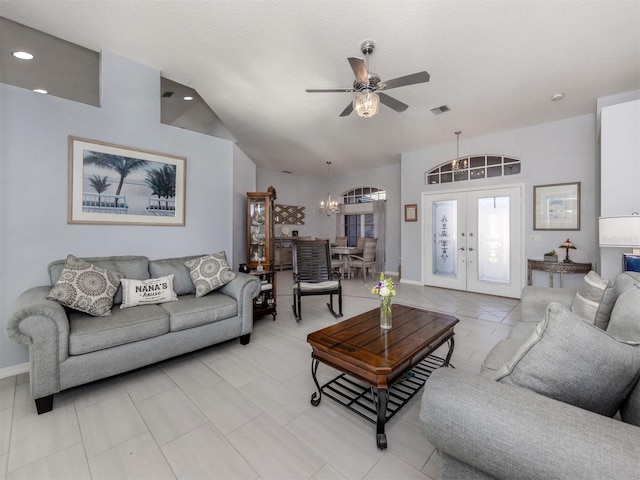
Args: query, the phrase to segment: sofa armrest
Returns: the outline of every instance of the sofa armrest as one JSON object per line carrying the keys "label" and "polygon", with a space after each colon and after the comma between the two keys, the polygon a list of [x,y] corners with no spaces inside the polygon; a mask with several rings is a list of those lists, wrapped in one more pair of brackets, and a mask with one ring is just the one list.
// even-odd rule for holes
{"label": "sofa armrest", "polygon": [[543,478],[590,479],[615,478],[636,478],[638,474],[640,451],[640,428],[542,396],[523,388],[506,385],[478,376],[448,368],[435,370],[425,385],[420,414],[425,435],[435,447],[460,461],[497,478],[539,479]]}
{"label": "sofa armrest", "polygon": [[29,345],[30,363],[30,375],[31,393],[34,399],[40,398],[59,392],[59,364],[68,358],[69,332],[69,324],[65,308],[58,303],[46,298],[51,289],[50,285],[29,289],[19,296],[13,309],[9,314],[5,323],[5,330],[8,338],[17,343]]}
{"label": "sofa armrest", "polygon": [[260,291],[261,282],[258,277],[240,272],[236,272],[236,277],[231,281],[222,287],[217,291],[235,299],[238,304],[238,315],[243,317],[243,323],[242,334],[252,333],[253,324],[253,299],[257,296]]}
{"label": "sofa armrest", "polygon": [[522,291],[521,300],[521,317],[522,321],[535,322],[539,322],[543,319],[548,306],[551,302],[558,302],[569,308],[571,308],[577,290],[532,286],[525,286]]}

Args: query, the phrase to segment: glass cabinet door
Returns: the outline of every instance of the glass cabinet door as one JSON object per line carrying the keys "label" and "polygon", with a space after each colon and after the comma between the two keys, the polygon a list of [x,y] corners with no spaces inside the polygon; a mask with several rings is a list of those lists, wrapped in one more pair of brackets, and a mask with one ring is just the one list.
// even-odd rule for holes
{"label": "glass cabinet door", "polygon": [[247,245],[248,249],[247,254],[247,262],[250,268],[255,269],[259,264],[267,266],[273,264],[273,200],[270,193],[266,192],[251,192],[247,194],[248,199],[247,210],[248,221],[247,222]]}

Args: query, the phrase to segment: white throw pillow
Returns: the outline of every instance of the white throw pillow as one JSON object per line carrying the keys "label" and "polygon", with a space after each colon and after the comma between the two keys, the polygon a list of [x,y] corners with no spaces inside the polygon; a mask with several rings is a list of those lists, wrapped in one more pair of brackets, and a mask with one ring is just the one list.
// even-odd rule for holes
{"label": "white throw pillow", "polygon": [[233,280],[236,276],[229,266],[227,261],[225,251],[203,256],[199,258],[186,261],[184,264],[190,272],[190,276],[196,290],[195,297],[201,297]]}
{"label": "white throw pillow", "polygon": [[603,301],[603,300],[608,289],[612,288],[611,284],[609,280],[603,279],[594,271],[590,271],[584,278],[576,294],[570,310],[577,314],[585,320],[592,324],[597,324],[596,320],[602,308],[608,308],[607,317],[613,305]]}
{"label": "white throw pillow", "polygon": [[174,273],[163,277],[144,280],[136,280],[123,278],[121,281],[123,292],[123,300],[120,308],[127,308],[139,305],[145,305],[165,303],[178,300],[178,298],[173,288]]}

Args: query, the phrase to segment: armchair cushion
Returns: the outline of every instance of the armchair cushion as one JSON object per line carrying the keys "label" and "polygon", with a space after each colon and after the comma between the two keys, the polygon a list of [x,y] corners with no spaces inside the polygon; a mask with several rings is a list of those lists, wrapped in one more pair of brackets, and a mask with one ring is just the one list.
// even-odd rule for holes
{"label": "armchair cushion", "polygon": [[594,271],[590,271],[584,278],[576,294],[570,310],[579,315],[579,316],[602,329],[606,329],[611,310],[615,301],[614,291],[609,280],[603,279]]}
{"label": "armchair cushion", "polygon": [[190,272],[191,279],[195,288],[195,297],[201,297],[216,289],[221,287],[235,278],[236,274],[231,269],[228,265],[225,252],[223,251],[217,253],[204,256],[196,259],[188,260],[184,263],[187,268]]}
{"label": "armchair cushion", "polygon": [[551,398],[611,417],[616,414],[640,377],[640,346],[621,341],[582,319],[559,303],[552,303],[548,308],[545,318],[509,362],[494,373],[494,378],[503,383],[520,386]]}
{"label": "armchair cushion", "polygon": [[65,306],[93,316],[111,316],[111,311],[115,295],[120,285],[120,281],[123,276],[121,273],[99,267],[79,259],[72,255],[68,255],[65,266],[58,281],[48,294],[47,299],[54,300]]}

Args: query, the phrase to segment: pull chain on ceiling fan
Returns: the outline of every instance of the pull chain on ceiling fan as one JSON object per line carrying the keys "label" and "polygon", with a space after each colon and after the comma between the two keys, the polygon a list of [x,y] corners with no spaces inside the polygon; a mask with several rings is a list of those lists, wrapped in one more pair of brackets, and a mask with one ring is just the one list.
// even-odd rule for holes
{"label": "pull chain on ceiling fan", "polygon": [[425,71],[415,73],[383,82],[377,74],[368,71],[368,66],[369,55],[375,50],[375,43],[369,40],[362,43],[360,48],[365,58],[349,57],[348,61],[355,76],[352,88],[324,89],[305,89],[309,93],[335,93],[339,92],[348,93],[357,92],[356,98],[343,110],[340,116],[345,117],[355,110],[358,116],[368,118],[376,115],[380,103],[384,104],[397,112],[403,112],[410,106],[382,92],[384,90],[421,83],[429,82],[430,75]]}

